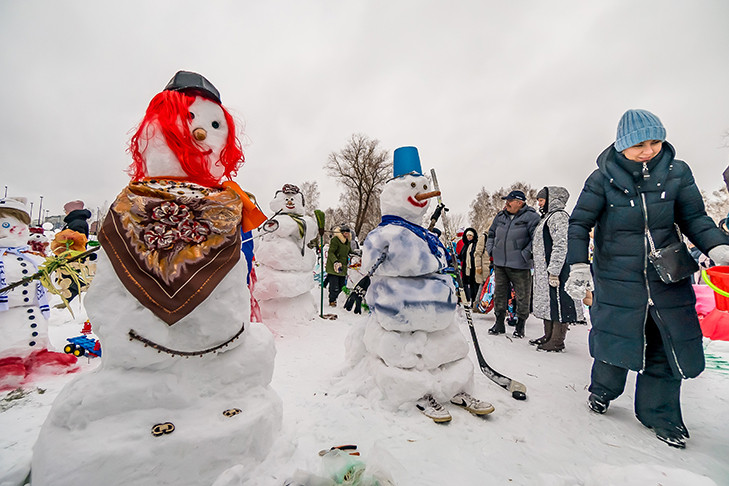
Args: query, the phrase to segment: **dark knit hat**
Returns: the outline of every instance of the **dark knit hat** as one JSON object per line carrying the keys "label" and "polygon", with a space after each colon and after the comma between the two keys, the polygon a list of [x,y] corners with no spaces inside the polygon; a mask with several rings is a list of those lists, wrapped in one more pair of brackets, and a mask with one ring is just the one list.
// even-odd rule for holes
{"label": "dark knit hat", "polygon": [[506,196],[502,197],[502,199],[507,200],[511,200],[515,199],[523,201],[526,201],[526,198],[525,193],[519,190],[513,190]]}
{"label": "dark knit hat", "polygon": [[632,109],[625,112],[620,121],[617,130],[616,140],[614,144],[616,150],[620,152],[632,146],[647,140],[656,140],[665,141],[666,137],[666,130],[658,117],[650,112],[645,110],[637,109]]}
{"label": "dark knit hat", "polygon": [[544,187],[537,193],[536,198],[539,199],[546,199],[548,195],[548,191],[547,187]]}

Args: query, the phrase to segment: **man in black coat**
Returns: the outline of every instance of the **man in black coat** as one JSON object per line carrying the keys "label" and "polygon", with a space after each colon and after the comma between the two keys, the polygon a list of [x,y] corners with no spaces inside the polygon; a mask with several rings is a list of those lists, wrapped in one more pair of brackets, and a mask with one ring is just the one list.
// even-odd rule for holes
{"label": "man in black coat", "polygon": [[[590,354],[594,358],[588,404],[595,413],[605,413],[610,402],[623,393],[628,370],[638,371],[635,396],[635,414],[640,422],[654,430],[658,438],[674,447],[683,448],[689,435],[683,422],[680,406],[680,380],[698,376],[704,369],[702,334],[695,308],[695,296],[688,277],[676,283],[664,283],[648,259],[650,250],[649,233],[657,249],[681,241],[680,229],[698,248],[721,264],[729,264],[729,240],[706,214],[702,198],[687,164],[675,158],[675,150],[665,139],[665,129],[657,116],[644,110],[628,110],[620,121],[617,138],[597,159],[597,168],[586,181],[569,223],[567,263],[571,265],[566,290],[573,298],[582,299],[586,290],[592,290],[594,276],[594,298],[590,313],[592,325],[589,338]],[[588,257],[589,232],[594,226],[594,253],[591,270]]]}
{"label": "man in black coat", "polygon": [[513,337],[523,338],[526,319],[529,315],[531,298],[532,238],[540,217],[534,209],[526,205],[526,196],[522,191],[514,190],[502,199],[506,199],[505,208],[496,215],[488,232],[486,250],[493,260],[495,284],[494,293],[494,309],[496,320],[494,325],[488,332],[492,334],[505,334],[505,322],[508,297],[513,284],[516,300],[516,311],[517,321]]}

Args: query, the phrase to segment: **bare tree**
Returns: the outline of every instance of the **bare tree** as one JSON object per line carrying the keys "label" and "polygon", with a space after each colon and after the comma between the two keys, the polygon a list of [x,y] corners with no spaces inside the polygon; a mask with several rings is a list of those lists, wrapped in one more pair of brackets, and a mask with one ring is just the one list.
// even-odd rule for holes
{"label": "bare tree", "polygon": [[320,194],[317,181],[304,181],[301,185],[300,189],[305,201],[304,213],[309,216],[313,216],[315,209],[318,209]]}
{"label": "bare tree", "polygon": [[506,188],[503,187],[491,193],[482,187],[475,199],[471,202],[468,216],[472,226],[481,233],[486,232],[490,226],[496,214],[503,209],[504,205],[503,197],[513,190],[521,190],[527,196],[527,205],[536,206],[536,195],[538,190],[531,187],[529,184],[519,181]]}
{"label": "bare tree", "polygon": [[380,218],[379,203],[379,196],[383,185],[391,175],[392,169],[388,151],[379,149],[379,140],[371,139],[362,134],[353,134],[345,147],[339,152],[334,152],[329,155],[329,159],[324,167],[328,174],[336,179],[346,190],[340,199],[341,207],[346,220],[354,223],[354,232],[361,237],[378,223]]}

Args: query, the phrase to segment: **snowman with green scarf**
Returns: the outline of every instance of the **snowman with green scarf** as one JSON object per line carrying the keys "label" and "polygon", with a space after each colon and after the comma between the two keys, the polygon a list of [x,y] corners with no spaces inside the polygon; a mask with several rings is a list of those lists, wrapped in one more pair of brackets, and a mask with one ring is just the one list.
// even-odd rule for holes
{"label": "snowman with green scarf", "polygon": [[261,313],[264,321],[287,319],[301,319],[308,320],[314,318],[317,312],[315,298],[311,292],[314,286],[314,269],[317,255],[306,244],[317,236],[317,226],[312,217],[305,215],[305,202],[303,194],[298,187],[292,184],[285,184],[275,195],[269,206],[274,214],[259,230],[258,236],[255,240],[256,281],[253,292],[261,307]]}

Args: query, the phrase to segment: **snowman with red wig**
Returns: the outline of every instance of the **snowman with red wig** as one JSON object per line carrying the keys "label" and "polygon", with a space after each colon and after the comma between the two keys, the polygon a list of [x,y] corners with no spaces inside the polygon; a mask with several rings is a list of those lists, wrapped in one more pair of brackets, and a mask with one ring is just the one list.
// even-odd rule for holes
{"label": "snowman with red wig", "polygon": [[[20,285],[0,294],[0,392],[11,390],[30,383],[39,375],[51,373],[56,374],[77,371],[76,357],[49,350],[48,323],[50,312],[46,290],[37,279]],[[34,252],[28,243],[30,216],[26,198],[16,198],[8,197],[0,200],[0,288],[6,287],[34,274],[45,259],[42,254]]]}
{"label": "snowman with red wig", "polygon": [[368,234],[363,245],[362,267],[368,269],[372,276],[366,300],[372,312],[363,325],[354,328],[347,339],[347,359],[350,367],[346,374],[348,383],[358,383],[356,392],[381,402],[391,408],[414,407],[436,422],[449,422],[452,418],[444,403],[449,402],[479,416],[493,412],[493,406],[470,395],[473,384],[473,365],[468,356],[468,344],[456,321],[456,295],[452,278],[442,271],[448,266],[446,249],[434,233],[421,226],[430,198],[441,194],[430,190],[430,182],[422,173],[417,147],[401,147],[394,151],[394,177],[386,183],[381,195],[382,223]]}
{"label": "snowman with red wig", "polygon": [[247,472],[266,457],[282,420],[281,398],[270,388],[275,352],[272,334],[262,324],[249,322],[250,296],[246,283],[247,263],[241,256],[241,231],[250,231],[267,219],[231,179],[244,160],[233,119],[221,103],[218,90],[200,74],[180,71],[152,101],[130,144],[132,181],[113,203],[98,235],[101,246],[96,276],[85,298],[86,310],[104,349],[99,368],[70,382],[57,397],[34,448],[32,478],[34,486],[90,483],[112,485],[211,485],[226,469],[242,464]]}

